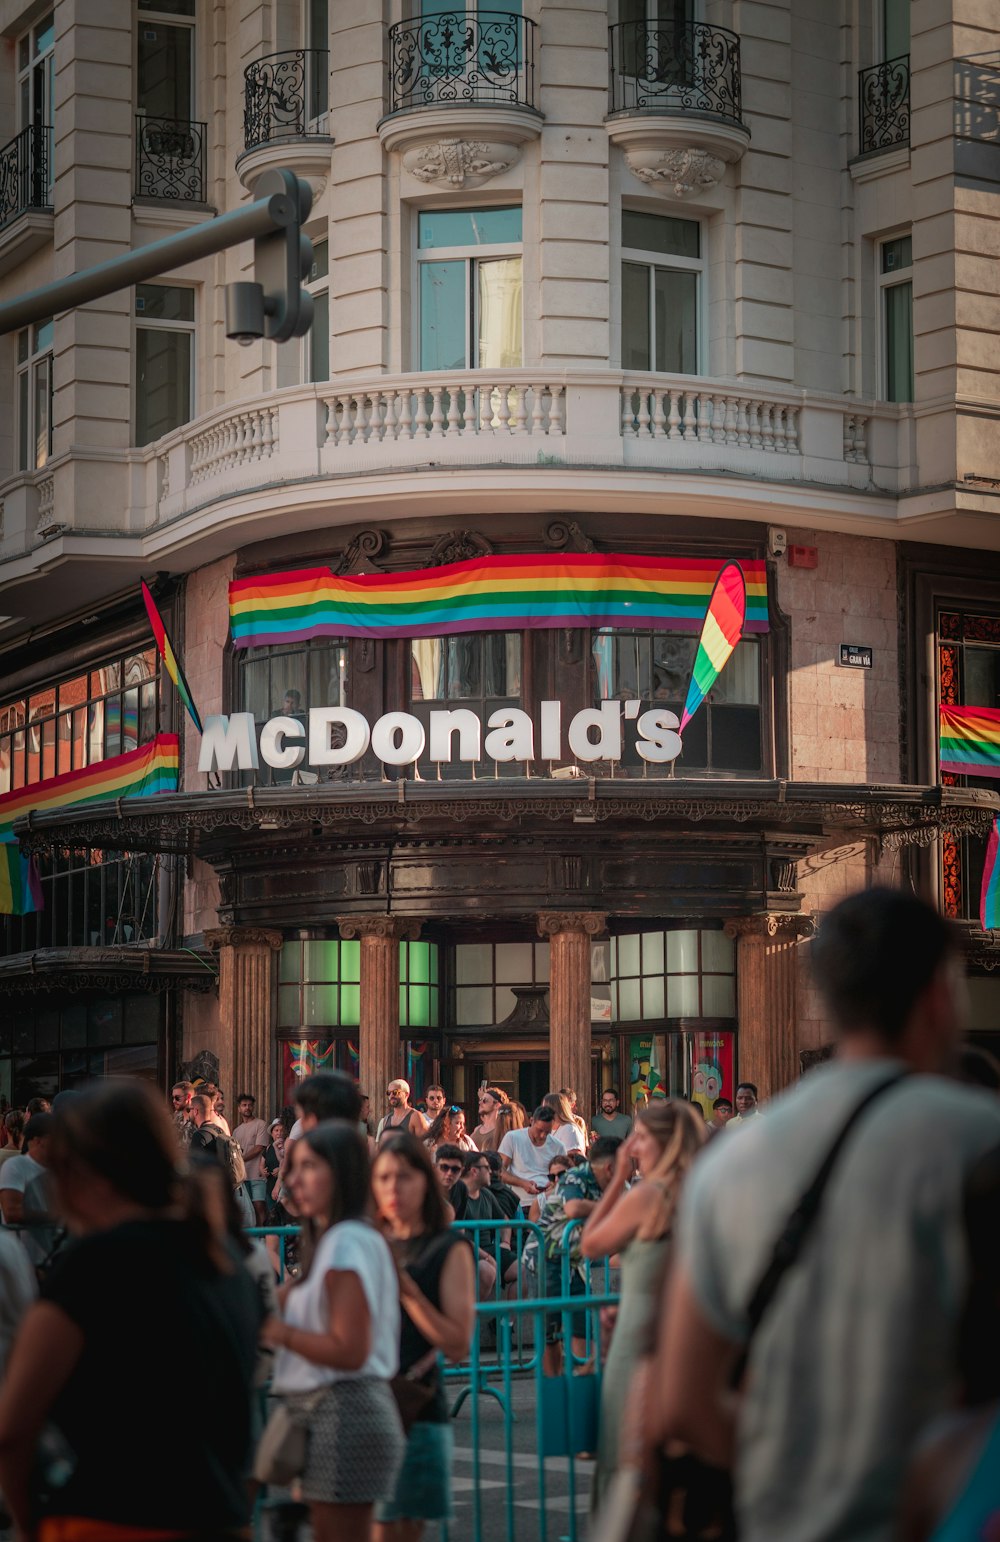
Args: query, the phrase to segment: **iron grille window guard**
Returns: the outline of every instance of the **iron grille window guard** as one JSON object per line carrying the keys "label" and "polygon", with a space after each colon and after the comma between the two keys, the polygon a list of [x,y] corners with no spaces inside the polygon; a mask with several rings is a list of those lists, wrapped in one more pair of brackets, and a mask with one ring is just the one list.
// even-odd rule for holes
{"label": "iron grille window guard", "polygon": [[859,134],[860,154],[866,154],[910,143],[910,55],[905,55],[859,71]]}
{"label": "iron grille window guard", "polygon": [[167,201],[204,203],[205,199],[205,147],[206,125],[201,123],[136,115],[135,195]]}
{"label": "iron grille window guard", "polygon": [[327,50],[301,49],[276,53],[254,62],[245,69],[244,122],[245,150],[283,139],[323,138],[327,135],[326,117],[328,96],[329,54]]}
{"label": "iron grille window guard", "polygon": [[33,124],[20,131],[0,152],[0,228],[28,210],[51,210],[49,175],[52,130],[49,126]]}
{"label": "iron grille window guard", "polygon": [[475,103],[535,108],[535,22],[516,13],[481,10],[474,12],[455,11],[395,24],[389,28],[390,111]]}
{"label": "iron grille window guard", "polygon": [[740,38],[725,28],[690,22],[652,24],[640,21],[619,23],[610,27],[610,113],[639,111],[653,113],[699,112],[741,124]]}

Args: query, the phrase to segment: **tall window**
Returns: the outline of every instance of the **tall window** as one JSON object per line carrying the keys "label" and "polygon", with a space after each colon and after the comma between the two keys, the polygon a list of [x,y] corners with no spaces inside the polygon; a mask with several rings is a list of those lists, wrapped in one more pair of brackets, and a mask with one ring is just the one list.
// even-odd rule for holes
{"label": "tall window", "polygon": [[[762,770],[762,730],[760,704],[760,652],[756,638],[742,638],[708,697],[688,725],[684,735],[683,751],[674,768],[681,777],[691,772],[758,773]],[[697,646],[695,635],[603,630],[593,635],[595,700],[638,700],[646,707],[661,706],[680,715],[685,700]],[[626,766],[642,766],[626,729],[623,760]]]}
{"label": "tall window", "polygon": [[697,222],[627,210],[622,212],[622,365],[624,369],[690,374],[699,370],[701,289],[703,269],[700,228]]}
{"label": "tall window", "polygon": [[[488,716],[502,707],[521,704],[521,635],[517,633],[471,633],[411,640],[410,693],[412,710],[426,725],[430,708],[468,707],[481,719],[484,740]],[[471,764],[457,760],[441,765],[441,775],[467,779],[474,773]],[[524,775],[524,763],[488,763],[489,774]],[[423,775],[438,774],[427,753],[419,765]]]}
{"label": "tall window", "polygon": [[908,54],[910,50],[910,0],[882,0],[881,60],[891,60]]}
{"label": "tall window", "polygon": [[314,316],[312,326],[305,339],[308,361],[307,379],[314,382],[330,380],[330,317],[329,294],[329,261],[328,242],[322,241],[314,243],[314,261],[306,286],[313,298]]}
{"label": "tall window", "polygon": [[17,340],[17,406],[18,468],[22,470],[39,469],[47,463],[52,453],[53,341],[53,321],[49,319],[19,332]]}
{"label": "tall window", "polygon": [[[948,610],[940,610],[937,623],[938,647],[938,701],[946,705],[1000,708],[1000,616],[984,612]],[[980,891],[987,844],[984,837],[944,832],[941,842],[943,869],[943,896],[945,913],[956,918],[975,919],[979,914]],[[994,793],[997,789],[996,779],[942,772],[941,780],[944,785],[977,787]]]}
{"label": "tall window", "polygon": [[[52,128],[54,117],[54,13],[50,11],[17,41],[18,80],[18,126],[21,131],[31,127],[44,134],[44,144],[35,144],[32,171],[30,201],[33,205],[51,204],[54,176],[52,146]],[[37,172],[43,172],[44,186],[38,185]]]}
{"label": "tall window", "polygon": [[59,1004],[24,1002],[0,1015],[0,1093],[13,1107],[23,1107],[33,1097],[54,1097],[57,1092],[114,1074],[136,1076],[159,1085],[161,1069],[159,1047],[163,1017],[162,995],[139,993],[87,999],[72,998]]}
{"label": "tall window", "polygon": [[520,207],[494,209],[422,211],[418,216],[419,355],[421,370],[516,368],[522,364],[522,217]]}
{"label": "tall window", "polygon": [[194,342],[195,298],[193,289],[160,285],[137,285],[135,297],[136,331],[136,365],[135,442],[138,447],[152,442],[190,420],[194,395]]}
{"label": "tall window", "polygon": [[[346,643],[329,639],[318,639],[289,647],[271,646],[245,650],[239,659],[238,710],[252,712],[258,729],[269,719],[276,716],[288,716],[306,725],[309,707],[349,706],[348,675],[349,649]],[[292,782],[295,771],[271,769],[262,763],[259,770],[246,778],[264,784],[287,784]],[[301,777],[316,780],[316,772],[301,771]],[[347,775],[354,775],[354,767],[342,768]],[[339,768],[329,768],[328,774],[332,774]]]}
{"label": "tall window", "polygon": [[882,387],[884,399],[895,402],[912,402],[914,398],[914,352],[912,306],[912,237],[907,235],[882,242],[879,248],[879,283],[881,310],[882,359]]}
{"label": "tall window", "polygon": [[190,122],[194,115],[195,75],[195,28],[196,0],[139,0],[137,52],[137,110],[151,117]]}
{"label": "tall window", "polygon": [[[155,647],[107,657],[99,666],[40,685],[29,693],[0,701],[0,793],[20,789],[135,749],[157,734],[159,658]],[[43,910],[26,916],[0,917],[0,953],[8,954],[48,946],[127,944],[157,936],[157,877],[159,858],[121,855],[94,850],[45,852],[38,858],[44,902]]]}
{"label": "tall window", "polygon": [[329,80],[329,0],[305,0],[305,46],[307,51],[306,72],[306,103],[307,119],[311,132],[325,132],[325,126],[323,122],[328,110]]}

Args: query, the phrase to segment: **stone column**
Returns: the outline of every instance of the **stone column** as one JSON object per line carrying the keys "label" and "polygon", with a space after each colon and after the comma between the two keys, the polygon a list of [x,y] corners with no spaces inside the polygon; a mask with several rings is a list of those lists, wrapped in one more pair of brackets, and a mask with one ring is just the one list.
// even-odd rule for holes
{"label": "stone column", "polygon": [[756,1083],[761,1100],[774,1095],[798,1079],[800,1072],[798,1045],[796,988],[797,972],[797,949],[801,940],[813,933],[812,919],[801,915],[759,914],[726,922],[725,933],[737,942],[738,1078]]}
{"label": "stone column", "polygon": [[399,1021],[399,945],[401,940],[414,940],[419,933],[421,923],[381,914],[372,916],[346,916],[337,919],[341,937],[348,940],[358,938],[361,944],[360,980],[359,1078],[362,1091],[370,1097],[373,1116],[379,1117],[386,1111],[385,1092],[389,1081],[404,1074]]}
{"label": "stone column", "polygon": [[283,945],[282,934],[275,930],[229,926],[205,932],[207,946],[219,952],[219,1001],[222,1036],[220,1058],[220,1084],[225,1092],[227,1117],[232,1125],[236,1122],[236,1100],[241,1091],[254,1094],[261,1117],[270,1117],[272,1048],[272,981],[273,957]]}
{"label": "stone column", "polygon": [[539,936],[550,941],[550,1081],[553,1088],[572,1086],[577,1094],[579,1107],[586,1117],[591,1105],[591,991],[590,950],[592,940],[606,929],[605,913],[581,911],[540,912],[537,919]]}

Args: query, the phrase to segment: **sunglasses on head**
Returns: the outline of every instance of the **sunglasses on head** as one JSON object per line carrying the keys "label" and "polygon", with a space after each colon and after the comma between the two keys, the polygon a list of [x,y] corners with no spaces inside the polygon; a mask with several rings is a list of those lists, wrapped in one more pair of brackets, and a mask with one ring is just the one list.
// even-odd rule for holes
{"label": "sunglasses on head", "polygon": [[453,1115],[461,1113],[462,1111],[461,1107],[453,1104],[448,1107],[448,1112]]}

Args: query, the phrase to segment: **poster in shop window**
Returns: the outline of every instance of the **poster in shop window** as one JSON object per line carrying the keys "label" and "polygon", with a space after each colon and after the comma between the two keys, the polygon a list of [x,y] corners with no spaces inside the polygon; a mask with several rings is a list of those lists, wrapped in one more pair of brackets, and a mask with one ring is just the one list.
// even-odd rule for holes
{"label": "poster in shop window", "polygon": [[707,1122],[713,1118],[713,1103],[718,1097],[734,1098],[734,1034],[725,1032],[699,1032],[691,1035],[691,1098],[701,1105]]}

